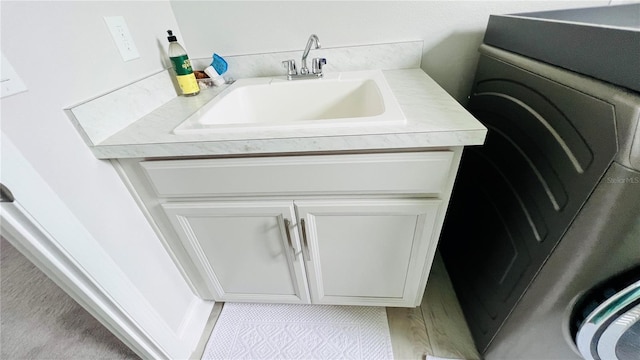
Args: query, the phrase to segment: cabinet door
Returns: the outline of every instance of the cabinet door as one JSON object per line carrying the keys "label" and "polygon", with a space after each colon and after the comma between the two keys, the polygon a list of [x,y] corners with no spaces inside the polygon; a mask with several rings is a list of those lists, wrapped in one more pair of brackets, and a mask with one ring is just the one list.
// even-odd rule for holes
{"label": "cabinet door", "polygon": [[308,303],[309,299],[299,238],[296,232],[291,230],[295,220],[293,202],[269,201],[267,202],[204,202],[168,203],[162,205],[182,243],[192,256],[214,290],[216,301],[245,301],[291,303]]}
{"label": "cabinet door", "polygon": [[423,272],[433,256],[436,239],[432,239],[433,227],[441,202],[437,200],[337,200],[333,201],[295,201],[299,222],[299,228],[303,241],[303,249],[312,299],[312,303],[390,306],[416,306]]}

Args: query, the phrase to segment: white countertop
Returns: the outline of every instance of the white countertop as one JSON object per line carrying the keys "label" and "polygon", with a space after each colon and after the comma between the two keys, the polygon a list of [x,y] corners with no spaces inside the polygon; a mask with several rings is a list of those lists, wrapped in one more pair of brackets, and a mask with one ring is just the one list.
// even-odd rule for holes
{"label": "white countertop", "polygon": [[256,131],[198,134],[173,134],[173,129],[221,92],[224,88],[207,88],[195,97],[176,97],[103,141],[92,146],[93,153],[100,159],[123,158],[266,154],[308,152],[362,151],[481,145],[484,141],[487,129],[449,95],[433,80],[420,69],[384,70],[384,75],[406,118],[405,124],[385,125],[362,125],[350,127],[295,129],[273,129]]}

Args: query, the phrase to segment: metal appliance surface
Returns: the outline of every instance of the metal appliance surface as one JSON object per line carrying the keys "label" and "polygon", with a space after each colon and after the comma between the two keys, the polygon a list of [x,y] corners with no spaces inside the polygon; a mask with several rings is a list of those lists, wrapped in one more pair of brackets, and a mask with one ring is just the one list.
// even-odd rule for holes
{"label": "metal appliance surface", "polygon": [[494,47],[483,45],[468,109],[489,129],[486,145],[465,150],[440,244],[441,251],[477,346],[486,359],[580,359],[569,330],[569,319],[573,306],[582,294],[603,280],[640,264],[640,94],[636,92]]}
{"label": "metal appliance surface", "polygon": [[504,15],[492,15],[489,20],[484,39],[485,44],[500,48],[602,80],[640,92],[640,26],[640,3],[612,6],[596,7]]}

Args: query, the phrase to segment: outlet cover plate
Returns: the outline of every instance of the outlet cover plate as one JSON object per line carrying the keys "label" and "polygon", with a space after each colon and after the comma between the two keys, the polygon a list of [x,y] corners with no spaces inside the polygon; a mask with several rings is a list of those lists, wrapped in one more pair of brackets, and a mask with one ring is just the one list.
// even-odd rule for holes
{"label": "outlet cover plate", "polygon": [[129,31],[127,24],[122,16],[105,16],[104,19],[108,27],[112,37],[124,61],[129,61],[140,57],[137,48]]}
{"label": "outlet cover plate", "polygon": [[1,52],[0,55],[1,59],[0,70],[0,97],[3,98],[22,92],[27,91],[27,88],[13,67]]}

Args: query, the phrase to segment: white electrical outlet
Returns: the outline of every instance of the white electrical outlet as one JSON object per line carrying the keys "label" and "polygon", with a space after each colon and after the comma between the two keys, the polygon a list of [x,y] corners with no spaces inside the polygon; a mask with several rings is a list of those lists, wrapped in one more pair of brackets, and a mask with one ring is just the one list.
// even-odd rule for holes
{"label": "white electrical outlet", "polygon": [[122,16],[105,16],[104,19],[119,51],[124,61],[129,61],[140,57],[138,51],[131,35],[124,19]]}
{"label": "white electrical outlet", "polygon": [[27,91],[27,89],[25,85],[13,67],[5,57],[0,53],[1,60],[0,73],[0,97],[4,98],[5,97],[22,92]]}

